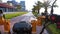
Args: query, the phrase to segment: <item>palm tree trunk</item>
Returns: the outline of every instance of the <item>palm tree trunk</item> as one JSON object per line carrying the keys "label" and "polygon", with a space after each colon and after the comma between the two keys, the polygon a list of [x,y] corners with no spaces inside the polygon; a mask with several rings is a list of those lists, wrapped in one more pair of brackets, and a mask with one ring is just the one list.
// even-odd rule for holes
{"label": "palm tree trunk", "polygon": [[53,7],[55,3],[57,0],[55,0],[52,5],[51,9],[51,13],[49,14],[53,14]]}
{"label": "palm tree trunk", "polygon": [[53,12],[53,5],[51,8],[51,13],[50,13],[52,16]]}
{"label": "palm tree trunk", "polygon": [[38,15],[39,13],[39,8],[38,10]]}
{"label": "palm tree trunk", "polygon": [[47,15],[47,7],[45,7],[45,15]]}

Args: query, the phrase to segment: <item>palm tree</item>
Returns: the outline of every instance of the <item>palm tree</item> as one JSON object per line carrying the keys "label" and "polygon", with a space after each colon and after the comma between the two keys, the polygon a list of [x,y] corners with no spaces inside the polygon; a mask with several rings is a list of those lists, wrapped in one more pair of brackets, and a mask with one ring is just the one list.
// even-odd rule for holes
{"label": "palm tree", "polygon": [[53,4],[58,0],[56,0],[54,1],[51,7],[51,4],[50,6],[51,1],[47,0],[46,2],[44,1],[43,5],[41,6],[43,6],[45,10],[45,14],[49,13],[47,12],[47,8],[50,7],[51,9],[51,15],[53,12],[53,7],[57,7],[59,6]]}
{"label": "palm tree", "polygon": [[16,8],[18,11],[21,10],[22,6],[21,8],[21,5],[17,4],[19,5],[16,5]]}
{"label": "palm tree", "polygon": [[58,0],[55,0],[52,5],[51,7],[51,11],[50,14],[53,14],[53,7],[57,7],[59,6],[53,4]]}
{"label": "palm tree", "polygon": [[31,10],[34,12],[38,12],[35,10],[37,10],[36,6],[32,6],[35,7]]}
{"label": "palm tree", "polygon": [[50,5],[51,1],[47,0],[48,1],[44,1],[42,5],[42,8],[43,6],[45,10],[44,12],[45,14],[49,13],[47,11],[48,7],[52,6]]}
{"label": "palm tree", "polygon": [[[43,26],[42,31],[39,33],[42,34],[44,30],[47,26],[48,25],[51,23],[48,23],[48,19],[47,18],[49,17],[46,16],[45,22]],[[57,0],[55,0],[52,5],[51,12],[52,15],[53,13],[53,7],[56,7],[56,5],[54,5]],[[45,12],[47,13],[47,7],[49,7],[49,3],[46,3],[45,6]],[[43,3],[43,5],[44,5],[44,4]],[[47,15],[48,14],[46,14],[46,15]]]}
{"label": "palm tree", "polygon": [[39,15],[39,10],[40,10],[42,6],[42,2],[38,1],[36,4],[36,8],[38,12]]}
{"label": "palm tree", "polygon": [[[32,12],[38,12],[38,15],[40,11],[39,10],[43,7],[45,9],[44,13],[47,14],[48,12],[47,13],[47,8],[50,7],[51,9],[51,4],[50,6],[51,1],[50,2],[49,0],[45,2],[44,0],[44,3],[43,3],[39,1],[36,3],[34,4],[37,4],[33,6],[34,8],[33,7]],[[57,7],[57,5],[53,5],[53,7]],[[53,11],[52,10],[52,12],[53,12]]]}
{"label": "palm tree", "polygon": [[36,17],[38,13],[37,11],[37,7],[36,6],[32,6],[34,7],[32,10],[32,12]]}
{"label": "palm tree", "polygon": [[34,11],[37,16],[40,12],[39,10],[40,10],[42,6],[42,2],[38,1],[38,2],[34,4],[37,4],[33,6],[34,8],[33,7],[32,11],[34,15]]}

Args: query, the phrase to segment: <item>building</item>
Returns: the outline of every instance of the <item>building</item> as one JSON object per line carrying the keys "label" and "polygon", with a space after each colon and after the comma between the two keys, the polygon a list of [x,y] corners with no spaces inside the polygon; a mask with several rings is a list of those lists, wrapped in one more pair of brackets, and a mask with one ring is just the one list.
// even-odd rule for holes
{"label": "building", "polygon": [[11,0],[14,1],[15,3],[15,0]]}
{"label": "building", "polygon": [[15,8],[12,6],[10,6],[4,3],[0,3],[0,10],[4,11],[5,12],[10,12],[14,11]]}
{"label": "building", "polygon": [[22,8],[20,9],[23,11],[25,11],[25,1],[20,1],[20,4]]}
{"label": "building", "polygon": [[15,6],[17,5],[17,2],[11,1],[7,1],[7,3],[12,3],[14,7]]}
{"label": "building", "polygon": [[[14,0],[10,1],[8,1],[6,2],[10,5],[12,5],[17,9],[17,5],[20,5],[21,7],[20,11],[21,9],[21,11],[25,11],[25,1],[20,1],[20,3],[19,3]],[[11,3],[12,3],[13,4],[11,4]]]}

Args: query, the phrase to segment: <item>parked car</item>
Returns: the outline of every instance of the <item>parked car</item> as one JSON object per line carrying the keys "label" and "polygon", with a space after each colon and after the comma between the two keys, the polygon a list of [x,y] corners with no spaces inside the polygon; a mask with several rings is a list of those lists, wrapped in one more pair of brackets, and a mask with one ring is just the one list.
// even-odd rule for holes
{"label": "parked car", "polygon": [[31,34],[32,32],[32,28],[31,24],[28,23],[24,21],[20,21],[22,22],[15,23],[12,30],[13,30],[13,33],[20,34]]}

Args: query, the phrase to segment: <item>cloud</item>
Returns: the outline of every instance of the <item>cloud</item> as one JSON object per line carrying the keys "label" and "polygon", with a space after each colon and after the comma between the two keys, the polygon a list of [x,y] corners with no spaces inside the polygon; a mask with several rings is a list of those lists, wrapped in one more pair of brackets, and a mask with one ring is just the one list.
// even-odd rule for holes
{"label": "cloud", "polygon": [[2,0],[3,2],[7,2],[7,0],[3,1],[5,0]]}
{"label": "cloud", "polygon": [[26,9],[31,10],[32,9],[34,4],[35,4],[36,0],[25,0],[26,2]]}

